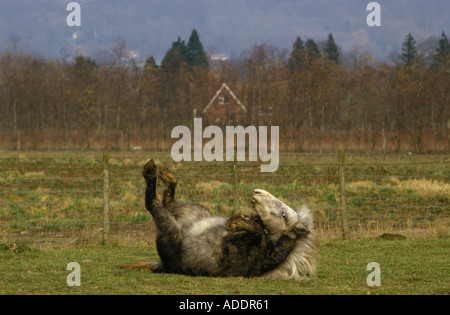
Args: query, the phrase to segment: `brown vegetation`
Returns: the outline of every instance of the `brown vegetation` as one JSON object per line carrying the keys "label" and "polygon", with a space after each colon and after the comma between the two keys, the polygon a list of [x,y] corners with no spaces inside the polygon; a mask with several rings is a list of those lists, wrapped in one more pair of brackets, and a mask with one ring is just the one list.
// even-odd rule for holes
{"label": "brown vegetation", "polygon": [[450,61],[446,60],[436,67],[419,58],[409,65],[373,62],[368,55],[355,55],[352,64],[342,65],[322,57],[305,56],[304,63],[292,71],[289,67],[284,52],[265,44],[257,45],[234,60],[212,64],[208,67],[192,66],[172,60],[160,67],[148,60],[144,68],[128,58],[125,40],[118,40],[112,51],[112,63],[99,65],[89,57],[79,56],[69,63],[66,59],[50,60],[26,54],[7,52],[0,56],[0,147],[4,149],[23,150],[105,149],[127,150],[136,147],[154,150],[168,150],[172,143],[169,132],[177,125],[192,126],[194,115],[201,116],[205,107],[223,83],[227,84],[249,111],[233,124],[252,125],[280,125],[280,149],[288,151],[326,151],[344,148],[349,150],[376,151],[449,152],[449,117]]}

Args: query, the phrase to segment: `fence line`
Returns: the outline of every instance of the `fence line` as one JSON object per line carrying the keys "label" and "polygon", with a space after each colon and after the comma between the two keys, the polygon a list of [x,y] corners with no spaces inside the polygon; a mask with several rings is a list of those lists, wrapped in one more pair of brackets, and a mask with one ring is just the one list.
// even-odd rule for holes
{"label": "fence line", "polygon": [[340,195],[341,223],[342,235],[343,239],[347,239],[349,236],[349,221],[347,211],[345,189],[345,152],[343,151],[339,151],[338,158],[339,156],[338,163],[339,189]]}
{"label": "fence line", "polygon": [[109,209],[110,205],[109,194],[109,152],[104,152],[103,155],[103,244],[106,244],[109,240],[110,224]]}
{"label": "fence line", "polygon": [[[236,211],[251,213],[250,190],[257,188],[268,190],[295,209],[305,203],[314,211],[316,228],[321,238],[375,236],[386,232],[403,234],[414,237],[448,235],[449,231],[450,195],[450,156],[385,156],[345,155],[345,162],[334,155],[282,155],[277,173],[259,173],[259,163],[241,162],[231,163],[184,162],[175,164],[168,155],[154,154],[156,161],[171,168],[179,180],[177,198],[201,203],[210,208],[213,214],[227,216]],[[24,242],[41,246],[72,245],[90,243],[153,241],[155,226],[144,205],[144,182],[141,176],[142,165],[147,161],[150,154],[141,153],[121,155],[117,153],[110,156],[90,155],[66,157],[64,152],[51,157],[0,157],[0,242]],[[160,184],[158,194],[164,188]]]}

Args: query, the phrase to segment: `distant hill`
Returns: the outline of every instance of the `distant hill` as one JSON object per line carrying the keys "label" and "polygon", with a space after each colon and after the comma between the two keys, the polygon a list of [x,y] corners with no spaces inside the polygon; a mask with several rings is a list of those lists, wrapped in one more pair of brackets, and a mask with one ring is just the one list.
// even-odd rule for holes
{"label": "distant hill", "polygon": [[418,42],[432,36],[440,36],[442,29],[450,36],[450,0],[388,0],[378,1],[382,8],[382,27],[368,27],[366,23],[366,6],[371,1],[353,0],[285,0],[281,1],[265,0],[105,0],[78,0],[82,10],[82,27],[68,27],[66,23],[68,0],[1,0],[0,5],[0,50],[13,47],[49,57],[60,57],[62,48],[71,53],[77,52],[93,56],[98,59],[106,58],[116,39],[121,36],[127,39],[128,47],[139,52],[139,59],[143,60],[151,54],[159,60],[179,35],[186,40],[193,28],[197,29],[205,49],[210,52],[227,53],[232,57],[256,43],[266,42],[281,48],[290,49],[296,37],[311,38],[317,41],[325,40],[330,32],[345,52],[356,48],[370,51],[377,59],[385,59],[393,52],[399,52],[403,38],[410,31]]}

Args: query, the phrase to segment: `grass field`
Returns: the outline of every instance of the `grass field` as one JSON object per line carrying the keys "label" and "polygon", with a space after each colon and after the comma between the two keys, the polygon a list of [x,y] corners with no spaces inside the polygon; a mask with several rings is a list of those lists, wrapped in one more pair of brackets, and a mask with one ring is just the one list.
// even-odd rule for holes
{"label": "grass field", "polygon": [[[235,180],[229,163],[188,162],[174,163],[168,155],[143,152],[112,152],[109,165],[111,243],[101,246],[103,231],[103,165],[101,152],[34,152],[28,153],[0,152],[0,294],[284,294],[450,294],[449,270],[450,156],[435,156],[399,154],[389,155],[347,155],[345,168],[346,200],[349,217],[351,240],[340,241],[340,198],[336,155],[281,155],[279,171],[272,174],[259,173],[259,163],[237,162],[237,176],[240,210],[245,213],[251,212],[248,194],[254,188],[266,189],[294,208],[306,202],[314,212],[316,226],[321,242],[318,278],[310,281],[269,281],[261,279],[192,277],[177,275],[161,275],[142,270],[121,270],[117,266],[134,262],[158,259],[154,244],[154,224],[143,204],[144,185],[140,170],[150,156],[156,158],[157,164],[169,166],[179,179],[177,194],[179,200],[191,200],[206,204],[214,214],[228,216],[234,211]],[[377,261],[381,267],[381,287],[370,287],[366,284],[367,264]],[[81,267],[81,287],[68,287],[66,265],[77,261]],[[405,235],[407,240],[379,241],[376,237],[387,232]]]}
{"label": "grass field", "polygon": [[[367,239],[347,241],[323,241],[320,250],[321,257],[318,267],[318,279],[302,281],[286,280],[266,280],[262,279],[193,277],[167,274],[154,274],[147,270],[123,270],[118,268],[119,265],[140,261],[157,260],[157,255],[154,245],[138,244],[131,246],[110,245],[106,246],[83,246],[74,248],[42,249],[28,249],[24,247],[14,247],[0,246],[0,294],[176,294],[189,295],[194,294],[259,295],[348,294],[423,294],[450,295],[449,252],[449,238],[435,238],[418,240],[385,240]],[[381,267],[381,287],[369,287],[365,281],[370,272],[365,269],[370,262],[378,262]],[[69,287],[66,282],[67,277],[71,271],[65,270],[69,262],[79,262],[81,269],[81,287]]]}

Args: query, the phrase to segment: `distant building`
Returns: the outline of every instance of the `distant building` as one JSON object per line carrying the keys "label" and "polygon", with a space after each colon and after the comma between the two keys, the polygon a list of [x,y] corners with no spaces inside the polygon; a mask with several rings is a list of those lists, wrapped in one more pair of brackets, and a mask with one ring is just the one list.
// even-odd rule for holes
{"label": "distant building", "polygon": [[225,53],[221,53],[219,54],[214,54],[210,56],[210,60],[213,61],[228,61],[230,59],[229,54]]}
{"label": "distant building", "polygon": [[231,59],[230,58],[229,54],[225,53],[221,53],[219,54],[215,54],[209,55],[209,64],[210,70],[219,70],[223,68],[223,64],[229,61]]}
{"label": "distant building", "polygon": [[226,83],[223,83],[221,87],[217,90],[215,94],[203,111],[203,117],[210,122],[215,123],[240,122],[245,119],[247,114],[247,109],[240,101]]}

